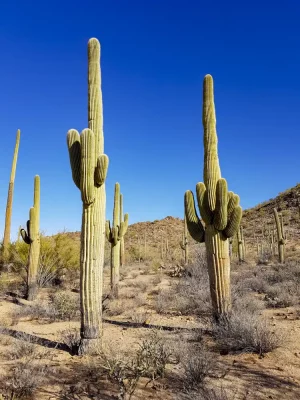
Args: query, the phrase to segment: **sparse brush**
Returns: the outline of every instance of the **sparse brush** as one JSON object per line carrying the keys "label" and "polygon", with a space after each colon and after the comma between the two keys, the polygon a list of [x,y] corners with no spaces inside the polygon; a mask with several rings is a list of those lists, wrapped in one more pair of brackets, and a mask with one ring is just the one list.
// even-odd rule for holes
{"label": "sparse brush", "polygon": [[69,349],[72,354],[77,354],[78,349],[80,344],[80,333],[78,328],[69,328],[63,331],[59,332],[61,342],[68,346]]}

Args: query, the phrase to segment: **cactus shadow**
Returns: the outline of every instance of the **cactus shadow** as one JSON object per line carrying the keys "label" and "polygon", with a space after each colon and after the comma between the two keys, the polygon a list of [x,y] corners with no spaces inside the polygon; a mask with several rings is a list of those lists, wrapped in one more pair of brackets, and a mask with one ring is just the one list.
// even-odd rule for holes
{"label": "cactus shadow", "polygon": [[74,355],[73,352],[66,344],[54,341],[44,338],[31,334],[26,333],[22,331],[19,331],[11,329],[4,327],[0,327],[0,334],[10,336],[16,339],[23,340],[45,347],[49,348],[56,349],[68,352],[70,355]]}

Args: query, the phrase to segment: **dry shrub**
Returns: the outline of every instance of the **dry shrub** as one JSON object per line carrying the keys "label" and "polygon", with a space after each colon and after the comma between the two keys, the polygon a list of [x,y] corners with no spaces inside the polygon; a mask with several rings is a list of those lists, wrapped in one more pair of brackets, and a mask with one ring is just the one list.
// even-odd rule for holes
{"label": "dry shrub", "polygon": [[151,313],[147,311],[141,311],[139,312],[135,312],[131,313],[131,318],[134,323],[143,324],[149,324],[151,320]]}
{"label": "dry shrub", "polygon": [[67,346],[70,350],[71,354],[77,354],[80,343],[80,334],[79,329],[70,327],[67,329],[59,332],[60,340],[61,342]]}
{"label": "dry shrub", "polygon": [[152,285],[156,285],[155,286],[161,283],[162,279],[161,275],[159,274],[156,275],[156,276],[152,278],[152,282],[151,280]]}
{"label": "dry shrub", "polygon": [[117,299],[114,299],[109,302],[109,303],[106,310],[105,309],[105,314],[109,316],[117,316],[122,314],[126,311],[127,311],[129,307],[128,306],[130,303],[131,302]]}
{"label": "dry shrub", "polygon": [[214,336],[218,344],[221,351],[225,353],[232,351],[233,352],[253,352],[262,355],[275,349],[283,343],[283,337],[273,332],[269,324],[263,319],[262,319],[256,314],[243,309],[235,309],[228,318],[221,319],[218,323],[214,325]]}

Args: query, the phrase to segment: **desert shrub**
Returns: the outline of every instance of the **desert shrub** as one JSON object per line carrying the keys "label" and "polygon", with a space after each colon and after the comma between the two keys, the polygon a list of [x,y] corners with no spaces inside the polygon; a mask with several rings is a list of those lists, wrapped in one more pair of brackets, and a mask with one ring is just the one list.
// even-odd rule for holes
{"label": "desert shrub", "polygon": [[59,332],[60,340],[61,342],[67,346],[72,354],[76,354],[79,347],[80,341],[80,333],[78,329],[69,327],[68,329]]}
{"label": "desert shrub", "polygon": [[38,349],[33,339],[29,336],[19,333],[17,337],[18,340],[16,340],[10,351],[6,353],[7,358],[11,360],[15,360],[23,358],[29,358],[31,357],[33,359],[38,357],[38,353],[39,353]]}
{"label": "desert shrub", "polygon": [[128,305],[129,302],[126,302],[126,305],[124,301],[118,299],[114,299],[109,302],[109,303],[106,310],[105,311],[106,315],[111,316],[117,316],[123,314],[129,308]]}
{"label": "desert shrub", "polygon": [[152,285],[156,285],[155,286],[161,283],[162,279],[161,275],[159,274],[156,275],[156,276],[152,278],[152,282],[151,280]]}
{"label": "desert shrub", "polygon": [[216,366],[216,357],[211,353],[204,349],[203,345],[201,348],[196,350],[196,352],[194,348],[189,347],[187,352],[181,362],[184,370],[182,381],[185,390],[193,390],[198,389],[203,386],[204,380],[215,370]]}
{"label": "desert shrub", "polygon": [[131,313],[131,318],[134,323],[143,324],[149,324],[151,320],[151,313],[146,311],[144,311],[136,312],[138,311]]}
{"label": "desert shrub", "polygon": [[184,392],[178,399],[179,400],[230,400],[234,399],[234,397],[230,397],[227,393],[223,388],[217,389],[208,388],[204,386],[205,387],[197,388],[197,390],[189,390]]}
{"label": "desert shrub", "polygon": [[78,316],[80,308],[79,299],[78,294],[72,292],[66,291],[58,291],[50,296],[51,306],[53,307],[54,315],[55,319],[62,320],[70,320]]}
{"label": "desert shrub", "polygon": [[[294,288],[294,282],[289,285],[286,281],[285,283],[277,284],[268,287],[266,291],[265,300],[268,307],[275,308],[283,308],[299,304],[299,294],[299,290]],[[298,294],[296,293],[294,292],[298,292]]]}
{"label": "desert shrub", "polygon": [[222,352],[253,352],[262,355],[271,351],[278,347],[282,344],[282,337],[272,332],[271,328],[266,321],[262,319],[256,314],[247,312],[248,311],[242,309],[240,310],[234,310],[228,319],[221,319],[218,324],[214,324],[214,336]]}

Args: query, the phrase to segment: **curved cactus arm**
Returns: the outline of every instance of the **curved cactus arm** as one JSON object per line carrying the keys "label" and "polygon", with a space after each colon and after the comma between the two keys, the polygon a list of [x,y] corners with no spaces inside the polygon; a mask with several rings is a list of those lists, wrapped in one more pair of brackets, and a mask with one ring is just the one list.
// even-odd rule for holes
{"label": "curved cactus arm", "polygon": [[222,232],[226,238],[228,238],[232,237],[237,233],[242,217],[242,209],[240,206],[236,206],[232,212],[226,227]]}
{"label": "curved cactus arm", "polygon": [[20,233],[22,238],[25,243],[29,245],[30,243],[31,245],[32,241],[27,233],[25,229],[21,228],[23,229],[20,229]]}
{"label": "curved cactus arm", "polygon": [[119,235],[119,239],[121,239],[126,233],[128,228],[129,216],[127,212],[124,217],[124,221],[120,223]]}
{"label": "curved cactus arm", "polygon": [[227,211],[228,219],[230,219],[230,217],[235,208],[239,205],[239,203],[240,199],[238,195],[233,193],[234,192],[228,192],[228,204]]}
{"label": "curved cactus arm", "polygon": [[205,184],[203,182],[199,182],[196,186],[196,191],[198,206],[200,213],[201,216],[205,224],[208,225],[212,222],[213,218],[213,214],[210,209],[208,203],[208,195]]}
{"label": "curved cactus arm", "polygon": [[81,158],[81,154],[80,135],[78,131],[74,129],[72,129],[68,131],[67,136],[67,143],[69,152],[69,156],[72,173],[72,177],[74,182],[76,186],[80,189],[80,178]]}
{"label": "curved cactus arm", "polygon": [[190,191],[186,191],[184,201],[185,209],[185,213],[188,230],[193,239],[199,242],[204,242],[205,238],[205,232],[202,224],[197,214],[195,207],[194,194]]}
{"label": "curved cactus arm", "polygon": [[216,229],[221,231],[226,228],[227,224],[228,196],[227,181],[223,178],[222,178],[217,181],[216,190],[216,206],[214,216],[214,222],[213,222]]}
{"label": "curved cactus arm", "polygon": [[98,187],[99,187],[104,184],[104,183],[106,179],[108,168],[109,163],[109,159],[107,155],[103,154],[99,156],[97,160],[97,165],[95,169],[95,182],[97,186]]}
{"label": "curved cactus arm", "polygon": [[105,226],[105,232],[107,240],[111,243],[112,239],[112,234],[111,229],[110,222],[111,221],[107,220]]}

